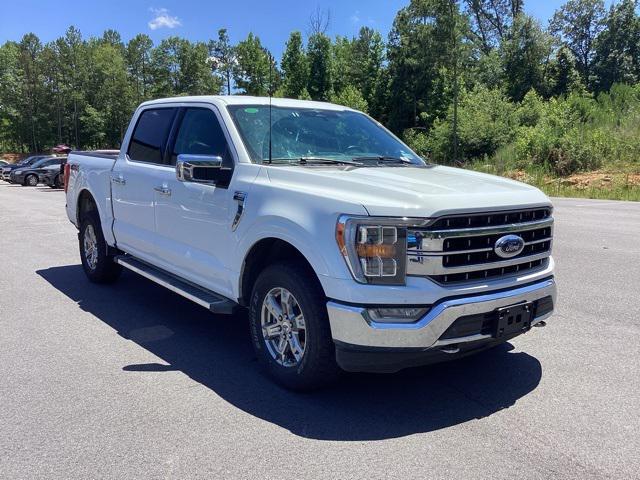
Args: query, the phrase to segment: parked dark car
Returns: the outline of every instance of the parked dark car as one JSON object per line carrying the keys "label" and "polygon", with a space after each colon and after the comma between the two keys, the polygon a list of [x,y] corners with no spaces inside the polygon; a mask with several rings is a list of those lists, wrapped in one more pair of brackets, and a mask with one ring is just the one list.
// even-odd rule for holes
{"label": "parked dark car", "polygon": [[11,164],[1,167],[0,171],[2,180],[6,181],[10,181],[10,175],[12,171],[18,168],[28,167],[45,158],[55,158],[50,155],[34,155],[26,158],[15,164]]}
{"label": "parked dark car", "polygon": [[64,166],[66,163],[66,157],[61,157],[61,165],[52,165],[45,168],[45,172],[40,175],[40,182],[52,188],[64,188]]}
{"label": "parked dark car", "polygon": [[62,157],[48,157],[40,160],[27,167],[22,167],[14,169],[10,174],[9,183],[20,184],[24,186],[36,186],[40,181],[40,176],[46,172],[45,168],[52,165],[59,166],[62,162]]}

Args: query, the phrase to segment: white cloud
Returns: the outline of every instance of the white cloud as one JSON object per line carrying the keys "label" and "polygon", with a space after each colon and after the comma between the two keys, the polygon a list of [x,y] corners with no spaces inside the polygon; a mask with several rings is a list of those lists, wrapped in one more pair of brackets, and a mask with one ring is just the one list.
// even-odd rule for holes
{"label": "white cloud", "polygon": [[148,22],[148,25],[151,30],[155,30],[161,28],[168,28],[172,29],[182,25],[182,24],[178,17],[170,15],[168,10],[165,8],[151,8],[150,11],[154,14],[154,18]]}
{"label": "white cloud", "polygon": [[356,12],[352,15],[351,15],[350,19],[353,24],[361,24],[374,25],[377,23],[376,20],[371,17],[363,18],[361,15],[360,11],[354,11]]}

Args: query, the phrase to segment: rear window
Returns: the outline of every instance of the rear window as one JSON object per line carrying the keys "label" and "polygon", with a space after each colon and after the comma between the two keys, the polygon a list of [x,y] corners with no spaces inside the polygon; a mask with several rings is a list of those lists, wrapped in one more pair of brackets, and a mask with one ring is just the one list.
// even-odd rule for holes
{"label": "rear window", "polygon": [[163,152],[176,110],[175,108],[163,108],[146,110],[140,115],[129,145],[128,154],[132,160],[151,163],[163,163]]}

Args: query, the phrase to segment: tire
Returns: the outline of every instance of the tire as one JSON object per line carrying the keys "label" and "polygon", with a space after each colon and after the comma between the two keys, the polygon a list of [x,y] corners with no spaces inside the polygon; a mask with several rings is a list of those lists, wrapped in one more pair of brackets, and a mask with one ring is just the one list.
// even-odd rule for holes
{"label": "tire", "polygon": [[38,179],[37,175],[35,175],[31,174],[26,176],[23,183],[24,186],[29,186],[34,187],[38,185]]}
{"label": "tire", "polygon": [[[114,261],[114,256],[108,253],[108,247],[104,238],[97,212],[94,210],[86,213],[81,220],[79,235],[79,246],[82,265],[87,278],[94,283],[106,284],[115,282],[121,273],[122,267]],[[90,248],[92,244],[94,248]]]}
{"label": "tire", "polygon": [[[289,389],[300,391],[316,389],[333,382],[337,377],[340,371],[335,359],[335,349],[330,330],[324,293],[314,273],[293,263],[284,263],[269,266],[258,276],[252,292],[249,308],[251,338],[259,363],[276,382]],[[271,341],[265,337],[267,330],[263,328],[263,319],[268,318],[275,321],[275,316],[265,303],[268,295],[277,304],[277,294],[285,289],[293,298],[291,302],[298,307],[287,307],[289,315],[281,324],[279,331],[275,324],[267,324],[272,330],[269,334],[275,335]],[[283,331],[288,338],[284,347],[285,353],[281,354],[277,351],[282,339]],[[299,353],[302,346],[302,353],[299,359],[294,354],[294,344]],[[301,322],[297,320],[301,314],[303,318]],[[286,309],[280,302],[281,311]],[[288,323],[293,316],[297,319]]]}

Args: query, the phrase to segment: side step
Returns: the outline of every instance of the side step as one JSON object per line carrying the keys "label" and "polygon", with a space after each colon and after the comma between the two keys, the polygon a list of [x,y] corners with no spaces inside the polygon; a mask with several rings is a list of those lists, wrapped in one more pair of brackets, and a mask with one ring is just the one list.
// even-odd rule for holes
{"label": "side step", "polygon": [[114,258],[117,263],[130,270],[208,309],[213,313],[222,314],[232,314],[237,304],[233,301],[208,290],[201,288],[165,271],[148,264],[129,255],[121,255]]}

